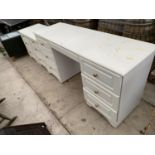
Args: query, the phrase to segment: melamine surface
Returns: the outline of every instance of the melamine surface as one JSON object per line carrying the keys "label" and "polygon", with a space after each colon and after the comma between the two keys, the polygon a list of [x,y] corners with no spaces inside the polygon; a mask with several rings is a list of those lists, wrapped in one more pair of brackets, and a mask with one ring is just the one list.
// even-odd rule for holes
{"label": "melamine surface", "polygon": [[67,24],[63,23],[58,23],[54,25],[53,25],[41,30],[35,31],[35,34],[39,36],[68,50],[93,62],[110,70],[121,75],[125,75],[126,74],[131,70],[138,64],[155,51],[155,45],[150,43],[145,42],[114,35],[102,32],[100,32]]}

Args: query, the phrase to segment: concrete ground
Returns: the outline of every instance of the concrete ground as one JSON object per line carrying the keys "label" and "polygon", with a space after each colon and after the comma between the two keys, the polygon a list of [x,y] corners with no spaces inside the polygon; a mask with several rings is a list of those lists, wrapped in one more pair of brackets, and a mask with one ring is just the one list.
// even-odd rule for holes
{"label": "concrete ground", "polygon": [[33,90],[24,80],[8,61],[1,55],[0,56],[0,98],[6,97],[6,99],[0,106],[0,113],[2,113],[10,117],[11,118],[15,116],[18,116],[17,120],[11,125],[15,125],[26,124],[30,123],[45,122],[51,134],[68,134],[68,133],[58,120],[56,118],[48,109],[42,102],[40,99]]}
{"label": "concrete ground", "polygon": [[[17,124],[21,124],[30,122],[41,121],[45,121],[50,130],[54,134],[140,134],[140,130],[143,130],[145,126],[147,129],[146,134],[155,134],[155,108],[147,102],[154,104],[155,100],[155,94],[151,91],[155,90],[155,86],[148,84],[145,91],[143,99],[139,105],[127,118],[117,129],[113,128],[106,120],[103,116],[102,116],[96,111],[88,106],[85,101],[83,95],[81,78],[80,74],[77,75],[63,84],[59,83],[57,79],[52,75],[49,74],[43,67],[36,63],[33,59],[26,55],[25,57],[14,60],[16,61],[11,61],[12,67],[6,59],[1,57],[0,61],[3,60],[0,64],[0,75],[2,74],[4,76],[0,77],[0,81],[4,82],[0,83],[0,90],[2,90],[3,88],[3,92],[0,91],[0,97],[7,95],[8,97],[7,103],[4,103],[3,108],[0,104],[0,110],[4,111],[10,115],[18,115],[22,117],[14,123]],[[19,97],[13,96],[13,92],[21,96],[21,100],[18,100]],[[36,110],[36,104],[38,104],[39,109]],[[30,116],[27,118],[23,117],[26,115]],[[13,80],[8,80],[11,78]]]}

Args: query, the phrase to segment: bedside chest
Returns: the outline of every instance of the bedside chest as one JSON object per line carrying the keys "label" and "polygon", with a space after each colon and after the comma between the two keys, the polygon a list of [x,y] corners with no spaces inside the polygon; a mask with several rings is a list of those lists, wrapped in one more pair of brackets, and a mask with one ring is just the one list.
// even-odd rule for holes
{"label": "bedside chest", "polygon": [[29,55],[34,59],[41,65],[46,68],[47,71],[51,74],[52,74],[62,83],[70,78],[76,74],[80,72],[80,68],[79,63],[76,62],[64,55],[60,53],[53,49],[52,48],[48,40],[46,40],[43,38],[37,35],[34,33],[40,30],[47,29],[45,28],[49,27],[41,24],[36,24],[23,29],[22,29],[19,31],[26,46],[28,51]]}

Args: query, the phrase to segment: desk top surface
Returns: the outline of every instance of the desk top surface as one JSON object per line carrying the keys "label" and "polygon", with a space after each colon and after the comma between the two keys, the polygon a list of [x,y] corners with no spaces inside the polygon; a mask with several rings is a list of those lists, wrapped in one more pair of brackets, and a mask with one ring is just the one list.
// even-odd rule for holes
{"label": "desk top surface", "polygon": [[155,45],[150,43],[145,42],[127,38],[102,32],[97,31],[84,28],[67,24],[63,23],[58,23],[56,24],[40,30],[34,32],[41,37],[66,49],[95,63],[99,65],[109,69],[112,71],[121,75],[125,75],[127,73],[143,60],[150,55],[155,53]]}
{"label": "desk top surface", "polygon": [[34,32],[46,27],[48,26],[41,24],[35,24],[35,25],[27,27],[23,29],[19,30],[20,33],[24,35],[25,35],[31,39],[36,40],[36,38]]}

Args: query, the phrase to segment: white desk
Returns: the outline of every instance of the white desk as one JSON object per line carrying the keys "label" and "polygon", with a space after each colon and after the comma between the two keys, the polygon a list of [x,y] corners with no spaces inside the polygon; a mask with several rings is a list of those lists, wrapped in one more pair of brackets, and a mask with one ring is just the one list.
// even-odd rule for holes
{"label": "white desk", "polygon": [[84,94],[87,104],[98,110],[101,114],[105,116],[110,123],[116,128],[137,105],[141,98],[153,59],[155,52],[155,45],[148,43],[131,39],[110,34],[87,29],[62,23],[59,23],[54,25],[35,31],[36,40],[40,46],[44,47],[39,50],[48,53],[53,53],[53,59],[49,60],[56,62],[55,65],[57,69],[58,75],[54,74],[55,70],[54,69],[53,74],[62,82],[79,72],[81,67],[81,73],[82,77]]}

